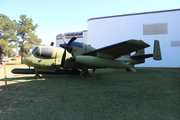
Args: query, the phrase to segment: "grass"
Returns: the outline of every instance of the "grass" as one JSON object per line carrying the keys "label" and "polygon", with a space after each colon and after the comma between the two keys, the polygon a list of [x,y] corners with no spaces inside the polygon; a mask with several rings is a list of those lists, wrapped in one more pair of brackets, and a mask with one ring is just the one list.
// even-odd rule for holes
{"label": "grass", "polygon": [[[43,75],[43,80],[36,80],[29,76],[25,77],[9,78],[8,81],[12,81],[19,80],[19,83],[6,86],[0,86],[0,119],[3,120],[9,119],[18,120],[29,120],[33,119],[44,120],[54,119],[69,120],[78,120],[82,119],[89,120],[101,120],[101,119],[105,120],[134,119],[138,119],[142,120],[147,119],[160,119],[167,120],[171,119],[176,120],[180,119],[180,69],[150,68],[137,68],[138,72],[125,72],[124,70],[114,69],[107,69],[97,70],[95,74],[90,71],[92,78],[90,79],[82,79],[78,76],[68,75]],[[22,81],[28,81],[26,82],[21,82]]]}

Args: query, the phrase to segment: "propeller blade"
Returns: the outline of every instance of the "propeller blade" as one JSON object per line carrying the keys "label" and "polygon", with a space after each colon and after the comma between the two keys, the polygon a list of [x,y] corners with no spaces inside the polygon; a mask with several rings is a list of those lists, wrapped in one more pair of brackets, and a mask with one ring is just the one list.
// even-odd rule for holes
{"label": "propeller blade", "polygon": [[66,41],[65,43],[66,39],[65,34],[61,33],[61,34],[64,44],[66,44]]}
{"label": "propeller blade", "polygon": [[57,52],[56,53],[54,61],[54,69],[56,65],[56,64]]}
{"label": "propeller blade", "polygon": [[65,67],[64,66],[66,55],[66,49],[64,49],[64,51],[61,61],[61,67]]}
{"label": "propeller blade", "polygon": [[71,38],[67,45],[68,46],[77,39],[77,36],[75,36]]}

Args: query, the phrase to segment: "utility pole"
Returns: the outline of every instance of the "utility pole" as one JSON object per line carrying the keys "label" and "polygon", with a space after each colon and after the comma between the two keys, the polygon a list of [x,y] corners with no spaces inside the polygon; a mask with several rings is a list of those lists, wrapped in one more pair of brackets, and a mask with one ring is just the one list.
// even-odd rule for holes
{"label": "utility pole", "polygon": [[2,63],[2,55],[3,49],[4,48],[0,47],[0,63]]}
{"label": "utility pole", "polygon": [[4,76],[5,86],[7,86],[7,81],[6,68],[6,62],[3,62],[4,70]]}

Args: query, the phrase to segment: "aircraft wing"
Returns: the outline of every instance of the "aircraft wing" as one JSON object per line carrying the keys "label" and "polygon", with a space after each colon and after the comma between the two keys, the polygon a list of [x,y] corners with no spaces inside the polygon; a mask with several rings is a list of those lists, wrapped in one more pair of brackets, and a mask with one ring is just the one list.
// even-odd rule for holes
{"label": "aircraft wing", "polygon": [[145,48],[150,46],[150,45],[141,40],[138,40],[133,39],[129,40],[115,44],[108,46],[98,49],[88,52],[82,54],[85,55],[96,56],[100,56],[104,57],[103,56],[113,59],[117,58],[123,55],[125,55],[138,50]]}

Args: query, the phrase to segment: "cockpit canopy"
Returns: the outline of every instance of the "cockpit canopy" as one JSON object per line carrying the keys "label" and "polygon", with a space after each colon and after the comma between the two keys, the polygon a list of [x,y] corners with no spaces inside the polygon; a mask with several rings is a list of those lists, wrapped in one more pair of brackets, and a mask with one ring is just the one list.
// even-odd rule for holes
{"label": "cockpit canopy", "polygon": [[39,47],[35,47],[32,52],[32,54],[38,57],[40,57],[51,58],[54,51],[54,49],[50,47],[41,47],[43,48]]}

